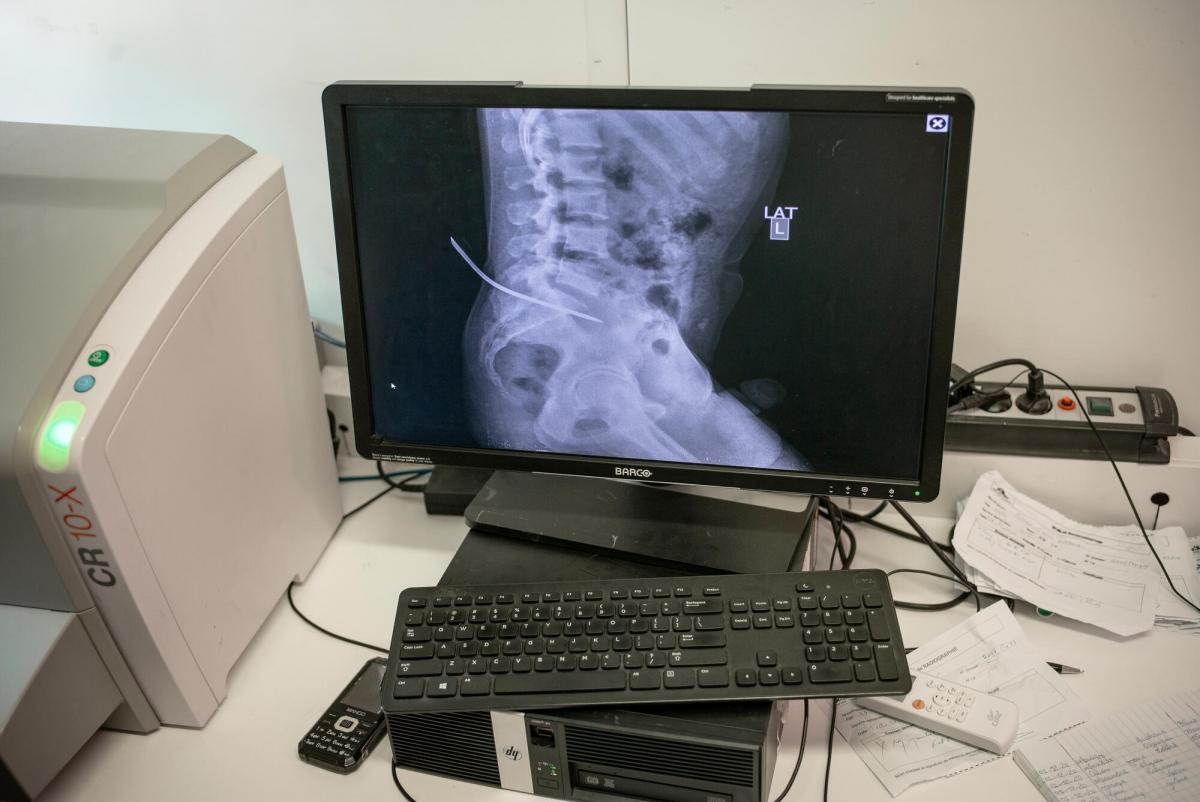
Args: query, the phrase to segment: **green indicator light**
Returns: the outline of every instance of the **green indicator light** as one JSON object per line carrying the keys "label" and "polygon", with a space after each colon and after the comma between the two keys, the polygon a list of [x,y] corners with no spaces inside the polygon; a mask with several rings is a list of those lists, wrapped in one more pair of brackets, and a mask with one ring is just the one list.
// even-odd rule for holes
{"label": "green indicator light", "polygon": [[919,490],[914,491],[914,497],[919,497],[921,494]]}
{"label": "green indicator light", "polygon": [[71,443],[86,410],[83,404],[74,400],[66,400],[55,407],[45,422],[38,445],[37,460],[40,466],[45,470],[52,473],[61,473],[68,469]]}

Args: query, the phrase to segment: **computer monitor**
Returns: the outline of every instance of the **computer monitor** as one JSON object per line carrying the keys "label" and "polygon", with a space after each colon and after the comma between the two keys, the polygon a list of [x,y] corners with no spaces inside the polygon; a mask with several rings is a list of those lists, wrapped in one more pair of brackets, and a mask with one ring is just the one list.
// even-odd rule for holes
{"label": "computer monitor", "polygon": [[974,103],[964,90],[756,87],[746,90],[533,87],[516,84],[339,83],[326,88],[323,99],[355,432],[359,453],[373,459],[911,501],[930,501],[938,491]]}

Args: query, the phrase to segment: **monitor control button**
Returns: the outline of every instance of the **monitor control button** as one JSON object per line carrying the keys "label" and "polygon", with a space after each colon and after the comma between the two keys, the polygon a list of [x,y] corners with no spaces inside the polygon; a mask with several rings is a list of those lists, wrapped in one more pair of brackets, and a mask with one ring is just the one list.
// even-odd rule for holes
{"label": "monitor control button", "polygon": [[101,348],[91,352],[87,358],[87,365],[94,367],[98,367],[104,365],[108,360],[110,356],[110,352],[106,349]]}
{"label": "monitor control button", "polygon": [[90,374],[85,374],[78,377],[75,381],[73,387],[77,393],[86,393],[94,387],[95,383],[95,377]]}

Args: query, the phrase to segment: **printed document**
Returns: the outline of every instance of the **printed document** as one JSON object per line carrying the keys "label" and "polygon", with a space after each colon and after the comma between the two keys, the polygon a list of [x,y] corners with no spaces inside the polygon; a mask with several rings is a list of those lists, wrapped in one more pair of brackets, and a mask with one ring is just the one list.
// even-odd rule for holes
{"label": "printed document", "polygon": [[[1094,526],[1078,523],[1015,490],[996,470],[981,475],[956,524],[954,543],[958,557],[972,569],[969,576],[977,580],[982,591],[1024,599],[1044,609],[1127,636],[1151,629],[1157,614],[1186,620],[1196,615],[1170,591],[1137,526]],[[1200,578],[1196,574],[1185,532],[1177,526],[1153,532],[1152,539],[1177,587],[1200,598]]]}

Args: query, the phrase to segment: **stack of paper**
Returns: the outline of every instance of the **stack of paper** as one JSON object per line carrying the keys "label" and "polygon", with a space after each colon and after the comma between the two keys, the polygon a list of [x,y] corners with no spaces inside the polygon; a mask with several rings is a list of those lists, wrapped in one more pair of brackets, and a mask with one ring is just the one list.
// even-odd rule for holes
{"label": "stack of paper", "polygon": [[[1158,620],[1166,627],[1200,631],[1200,616],[1172,592],[1137,526],[1094,526],[1078,523],[1017,491],[994,470],[980,477],[959,518],[954,537],[956,557],[980,591],[1026,600],[1041,608],[1126,636],[1149,630]],[[1169,527],[1149,534],[1177,589],[1200,604],[1200,574],[1187,536],[1180,527]]]}
{"label": "stack of paper", "polygon": [[[1016,744],[1051,735],[1085,720],[1086,707],[1035,651],[1014,617],[1003,603],[996,603],[912,652],[907,658],[910,671],[924,673],[1011,700],[1019,707],[1021,725]],[[893,796],[918,783],[948,777],[995,760],[998,756],[929,731],[859,707],[849,700],[838,704],[837,729]]]}

